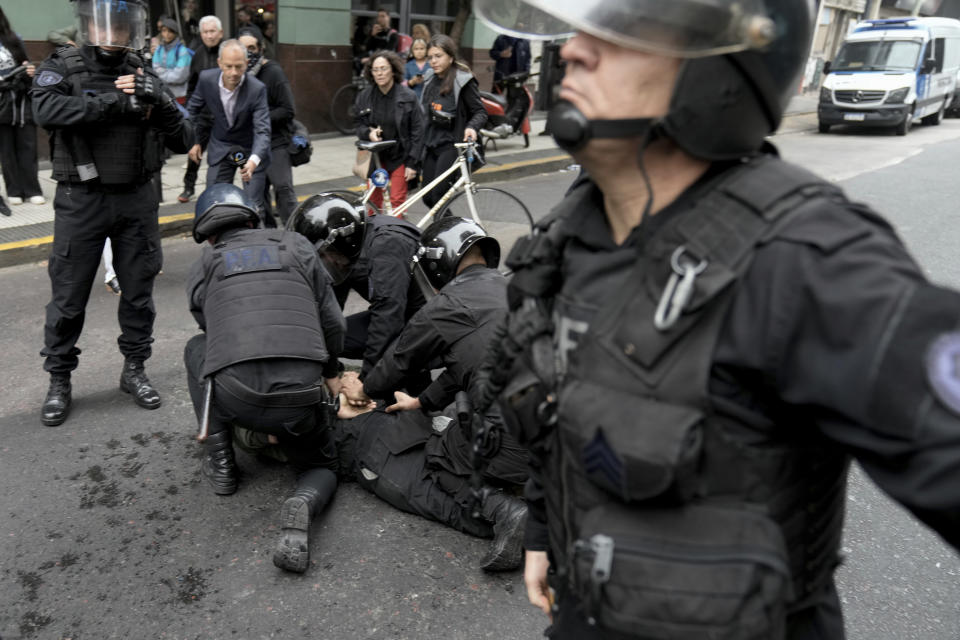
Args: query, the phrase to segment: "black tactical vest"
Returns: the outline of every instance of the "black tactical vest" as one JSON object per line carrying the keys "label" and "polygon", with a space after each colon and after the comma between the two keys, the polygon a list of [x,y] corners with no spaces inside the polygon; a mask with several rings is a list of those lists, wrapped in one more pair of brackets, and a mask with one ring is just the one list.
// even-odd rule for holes
{"label": "black tactical vest", "polygon": [[207,329],[207,350],[203,376],[209,375],[236,363],[267,358],[297,358],[325,362],[329,356],[322,331],[313,284],[306,277],[288,247],[295,239],[296,234],[279,230],[242,230],[228,234],[210,250],[205,248],[204,271],[207,287],[203,310]]}
{"label": "black tactical vest", "polygon": [[[133,114],[112,121],[83,124],[55,131],[52,140],[53,180],[69,182],[84,182],[76,166],[91,161],[95,164],[101,185],[141,185],[149,176],[144,166],[145,139],[150,125],[138,115]],[[126,61],[118,67],[93,70],[78,48],[63,48],[53,54],[62,60],[66,66],[65,81],[70,81],[74,96],[90,96],[106,93],[121,93],[113,84],[118,76],[135,73],[144,64],[138,55],[128,52]]]}
{"label": "black tactical vest", "polygon": [[[559,579],[584,603],[589,622],[631,637],[678,640],[766,640],[783,637],[785,616],[827,585],[838,563],[848,460],[813,436],[815,429],[784,429],[769,421],[764,433],[716,413],[707,391],[714,349],[739,280],[749,267],[756,247],[776,235],[779,225],[838,191],[815,176],[770,156],[762,156],[722,173],[690,209],[672,216],[647,240],[622,293],[601,308],[569,358],[569,366],[555,393],[557,424],[548,437],[544,476],[551,550]],[[543,291],[556,291],[556,283],[544,283]],[[535,245],[516,250],[537,254]]]}

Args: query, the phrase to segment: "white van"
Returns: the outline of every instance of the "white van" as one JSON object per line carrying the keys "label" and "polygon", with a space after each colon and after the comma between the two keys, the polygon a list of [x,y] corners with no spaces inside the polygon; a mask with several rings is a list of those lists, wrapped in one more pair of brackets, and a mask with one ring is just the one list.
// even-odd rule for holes
{"label": "white van", "polygon": [[958,74],[960,70],[960,20],[945,18],[906,18],[871,20],[859,23],[845,41],[832,64],[828,62],[818,107],[819,131],[826,134],[832,125],[845,124],[895,127],[897,135],[905,135],[918,117],[924,124],[939,125],[958,90]]}

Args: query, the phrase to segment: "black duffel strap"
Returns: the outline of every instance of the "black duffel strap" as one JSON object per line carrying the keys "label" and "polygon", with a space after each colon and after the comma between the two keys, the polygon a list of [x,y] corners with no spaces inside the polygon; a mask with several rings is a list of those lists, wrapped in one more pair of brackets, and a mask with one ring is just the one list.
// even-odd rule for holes
{"label": "black duffel strap", "polygon": [[228,375],[222,375],[215,378],[217,384],[224,388],[224,390],[238,398],[239,400],[265,408],[296,407],[303,407],[320,404],[326,401],[326,396],[322,384],[300,390],[269,393],[260,393],[250,388],[232,376]]}

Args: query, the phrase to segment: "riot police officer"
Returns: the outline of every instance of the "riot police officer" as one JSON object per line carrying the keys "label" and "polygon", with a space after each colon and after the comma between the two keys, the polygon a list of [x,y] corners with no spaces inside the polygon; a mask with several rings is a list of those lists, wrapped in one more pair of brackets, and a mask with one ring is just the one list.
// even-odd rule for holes
{"label": "riot police officer", "polygon": [[[473,221],[449,215],[432,223],[423,231],[414,268],[423,274],[417,281],[430,287],[428,302],[411,318],[355,394],[346,385],[344,391],[353,406],[363,406],[372,398],[387,401],[386,411],[440,412],[453,403],[457,392],[467,390],[490,345],[495,330],[507,313],[506,279],[497,269],[500,258],[500,244]],[[522,533],[527,511],[524,503],[510,493],[527,481],[527,453],[509,433],[484,450],[488,460],[483,471],[484,481],[505,490],[486,494],[481,507],[482,515],[493,524],[496,536],[489,553],[481,560],[480,567],[487,570],[511,569],[520,565]],[[426,444],[426,460],[442,480],[439,486],[466,508],[472,499],[470,482],[475,466],[472,456],[473,434],[454,427]],[[442,367],[442,373],[415,397],[397,390],[415,385],[423,371]],[[495,406],[485,417],[485,429],[501,431],[502,419]]]}
{"label": "riot police officer", "polygon": [[330,433],[330,398],[339,394],[338,356],[343,344],[344,321],[326,273],[309,242],[297,234],[281,230],[256,228],[259,220],[255,203],[237,186],[222,183],[209,186],[197,200],[193,239],[206,243],[188,278],[187,291],[190,309],[204,333],[188,340],[184,356],[190,392],[199,419],[206,452],[201,471],[217,495],[229,495],[237,491],[237,471],[230,428],[234,425],[261,433],[278,444],[298,474],[296,489],[282,506],[279,542],[273,560],[276,567],[303,573],[309,564],[309,526],[313,516],[323,510],[336,489],[337,454]]}
{"label": "riot police officer", "polygon": [[152,295],[154,278],[161,268],[162,258],[157,218],[158,199],[149,181],[162,167],[164,145],[181,154],[191,146],[193,133],[159,79],[136,52],[143,48],[147,6],[142,0],[75,0],[80,47],[61,47],[38,67],[31,92],[35,121],[51,133],[53,177],[57,182],[53,247],[48,266],[53,296],[46,309],[44,368],[50,375],[50,386],[42,408],[41,423],[51,427],[65,422],[71,405],[70,373],[77,367],[80,350],[76,345],[82,330],[86,305],[106,238],[111,240],[115,266],[122,292],[117,310],[121,333],[117,343],[124,358],[119,389],[132,395],[137,405],[150,410],[160,406],[161,399],[144,372],[144,361],[150,357],[155,310]]}
{"label": "riot police officer", "polygon": [[[530,601],[553,615],[550,638],[843,638],[843,622],[833,578],[841,536],[847,469],[854,455],[873,480],[956,547],[960,544],[960,333],[960,294],[931,285],[886,222],[824,180],[781,160],[764,138],[776,129],[807,56],[813,21],[811,0],[597,0],[476,0],[478,17],[506,32],[551,37],[576,32],[561,50],[567,70],[548,128],[587,170],[564,200],[508,258],[516,271],[508,289],[512,314],[476,391],[479,407],[499,393],[506,421],[532,449],[525,579]],[[512,360],[514,369],[506,382],[499,371]]]}
{"label": "riot police officer", "polygon": [[[415,225],[395,217],[379,215],[366,218],[358,206],[334,194],[316,194],[299,205],[285,226],[302,234],[313,243],[334,281],[336,293],[342,308],[351,289],[369,303],[368,310],[348,316],[343,357],[362,359],[361,377],[365,377],[373,368],[407,321],[425,302],[423,294],[411,276],[410,265],[419,245],[420,231]],[[421,381],[416,388],[423,388],[429,380]]]}

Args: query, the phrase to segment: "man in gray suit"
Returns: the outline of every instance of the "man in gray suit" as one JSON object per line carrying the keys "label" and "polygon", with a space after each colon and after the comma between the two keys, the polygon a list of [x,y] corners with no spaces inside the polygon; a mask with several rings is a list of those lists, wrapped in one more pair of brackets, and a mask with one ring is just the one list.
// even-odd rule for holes
{"label": "man in gray suit", "polygon": [[[239,167],[244,190],[257,206],[262,219],[264,215],[264,187],[270,156],[271,130],[266,88],[261,82],[247,73],[247,50],[234,38],[221,44],[218,60],[219,69],[208,69],[200,73],[196,87],[187,104],[187,109],[193,118],[207,109],[213,117],[212,125],[200,119],[196,121],[198,141],[208,139],[206,151],[208,160],[207,185],[232,182]],[[189,152],[190,158],[199,164],[203,151],[201,144],[195,144]],[[264,221],[265,226],[276,226],[271,218]]]}

